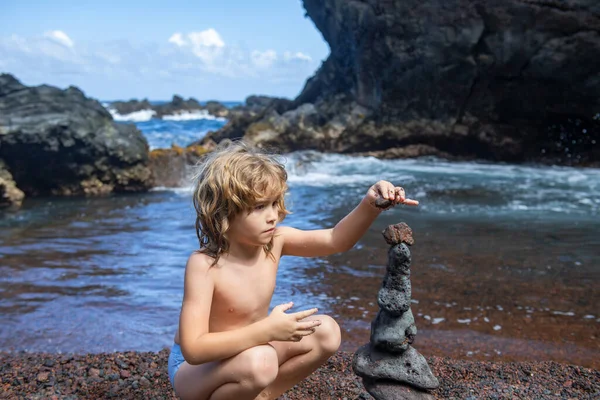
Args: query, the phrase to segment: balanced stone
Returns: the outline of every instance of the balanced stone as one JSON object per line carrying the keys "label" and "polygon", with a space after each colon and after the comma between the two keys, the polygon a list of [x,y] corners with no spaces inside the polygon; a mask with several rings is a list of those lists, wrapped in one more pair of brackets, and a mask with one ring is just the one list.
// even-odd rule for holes
{"label": "balanced stone", "polygon": [[[372,321],[370,343],[360,347],[354,355],[352,367],[355,373],[362,378],[366,390],[377,400],[430,400],[434,397],[425,391],[439,387],[439,382],[430,369],[424,357],[410,345],[415,341],[417,330],[413,314],[410,308],[411,302],[411,287],[410,276],[411,254],[408,246],[414,244],[412,230],[404,222],[387,227],[382,233],[387,243],[391,245],[388,254],[388,262],[385,275],[378,296],[379,311],[376,318]],[[376,205],[385,209],[388,204],[380,200]]]}
{"label": "balanced stone", "polygon": [[378,304],[380,308],[385,310],[394,315],[400,316],[409,309],[411,300],[411,284],[409,276],[403,275],[395,277],[393,280],[388,273],[385,280],[388,285],[381,288],[378,295]]}
{"label": "balanced stone", "polygon": [[394,275],[400,274],[409,275],[410,271],[411,256],[410,251],[406,244],[402,243],[391,247],[388,252],[388,265],[387,270],[389,274]]}
{"label": "balanced stone", "polygon": [[408,385],[398,384],[397,382],[381,380],[372,380],[364,377],[363,383],[368,392],[377,399],[411,400],[434,400],[434,397],[430,394],[426,392],[418,390]]}
{"label": "balanced stone", "polygon": [[410,345],[406,351],[401,354],[392,354],[381,351],[375,348],[371,344],[367,344],[360,347],[357,351],[353,360],[353,368],[356,374],[362,377],[374,379],[380,379],[404,382],[417,388],[428,390],[437,388],[439,384],[438,380],[433,374],[430,369],[425,358],[416,350]]}
{"label": "balanced stone", "polygon": [[388,226],[383,232],[383,236],[388,244],[393,245],[398,244],[404,242],[410,245],[414,245],[414,240],[412,234],[412,229],[405,223],[400,223]]}
{"label": "balanced stone", "polygon": [[371,336],[370,341],[377,348],[395,353],[406,351],[413,342],[417,332],[412,311],[409,309],[399,318],[389,314],[385,310],[380,310],[371,325]]}

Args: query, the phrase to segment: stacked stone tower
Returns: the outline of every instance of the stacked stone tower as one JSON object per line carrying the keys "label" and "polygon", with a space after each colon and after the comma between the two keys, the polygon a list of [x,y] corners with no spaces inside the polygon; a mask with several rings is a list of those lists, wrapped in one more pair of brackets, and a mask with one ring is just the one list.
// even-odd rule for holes
{"label": "stacked stone tower", "polygon": [[434,399],[425,391],[437,388],[440,384],[431,371],[424,357],[411,346],[417,333],[413,315],[411,309],[411,289],[410,274],[411,254],[408,246],[414,244],[411,227],[404,223],[387,226],[383,233],[386,242],[391,245],[388,254],[388,263],[382,286],[378,294],[378,303],[380,310],[372,323],[370,342],[357,350],[353,360],[353,371],[363,379],[363,383],[367,391],[377,400],[406,399]]}

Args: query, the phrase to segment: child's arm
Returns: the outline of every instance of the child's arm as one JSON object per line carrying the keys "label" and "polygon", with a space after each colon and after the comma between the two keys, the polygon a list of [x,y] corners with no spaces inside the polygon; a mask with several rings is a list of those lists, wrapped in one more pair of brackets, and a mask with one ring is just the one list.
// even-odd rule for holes
{"label": "child's arm", "polygon": [[392,200],[392,205],[400,204],[413,205],[419,205],[416,200],[406,199],[404,191],[401,187],[394,187],[390,182],[380,181],[371,187],[359,205],[338,223],[334,228],[328,229],[304,231],[288,227],[280,227],[277,232],[283,236],[283,244],[282,255],[290,255],[306,257],[313,257],[324,256],[346,251],[352,248],[364,234],[372,223],[382,210],[375,206],[375,201],[379,198]]}
{"label": "child's arm", "polygon": [[214,283],[209,273],[210,261],[205,255],[195,254],[189,258],[186,268],[184,284],[184,296],[179,325],[180,346],[185,359],[191,366],[232,357],[249,348],[275,340],[284,341],[296,341],[303,336],[313,333],[316,326],[320,325],[320,321],[300,321],[315,313],[316,309],[287,314],[283,312],[290,308],[291,304],[277,306],[272,311],[269,317],[242,328],[221,332],[209,333],[209,319],[214,289]]}

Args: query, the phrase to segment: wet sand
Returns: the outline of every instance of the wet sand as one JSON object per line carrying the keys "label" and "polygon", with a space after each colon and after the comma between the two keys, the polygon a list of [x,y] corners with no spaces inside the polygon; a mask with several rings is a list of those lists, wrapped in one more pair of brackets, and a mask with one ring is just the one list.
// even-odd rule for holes
{"label": "wet sand", "polygon": [[[558,229],[544,222],[515,229],[516,222],[480,224],[465,224],[458,221],[429,221],[415,220],[410,222],[417,243],[411,249],[412,308],[418,330],[414,346],[424,354],[466,359],[503,361],[550,360],[600,369],[600,308],[600,286],[597,249],[598,242],[581,240],[594,236],[588,230],[594,227],[579,223],[566,223]],[[370,322],[378,311],[376,296],[385,272],[386,258],[383,241],[375,226],[365,238],[363,248],[342,255],[329,257],[329,267],[335,274],[324,274],[323,284],[339,302],[332,305],[335,314],[340,316],[344,335],[343,350],[352,351],[369,340]]]}

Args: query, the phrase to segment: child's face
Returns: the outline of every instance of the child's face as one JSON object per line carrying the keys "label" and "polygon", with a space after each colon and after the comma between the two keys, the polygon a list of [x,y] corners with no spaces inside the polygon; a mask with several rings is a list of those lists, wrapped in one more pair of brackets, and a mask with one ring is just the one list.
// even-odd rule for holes
{"label": "child's face", "polygon": [[277,198],[271,198],[259,201],[256,206],[250,210],[241,212],[235,216],[231,222],[228,234],[229,240],[248,245],[264,246],[269,243],[272,239],[279,216],[279,208],[277,204]]}

